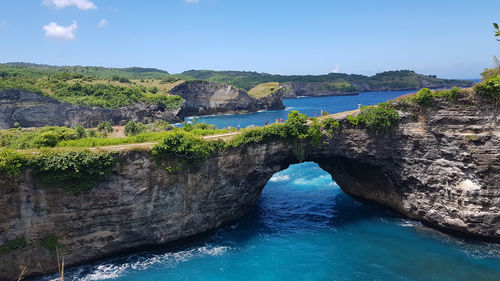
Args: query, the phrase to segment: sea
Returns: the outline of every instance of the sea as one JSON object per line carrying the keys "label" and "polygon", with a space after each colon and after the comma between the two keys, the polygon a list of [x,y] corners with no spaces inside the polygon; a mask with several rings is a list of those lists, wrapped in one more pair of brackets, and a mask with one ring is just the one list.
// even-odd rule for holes
{"label": "sea", "polygon": [[[454,237],[425,226],[419,222],[405,218],[387,208],[358,201],[346,195],[327,173],[314,163],[307,162],[294,165],[273,175],[265,187],[257,203],[246,215],[236,222],[198,239],[175,247],[160,247],[141,252],[119,256],[76,267],[66,269],[65,280],[106,280],[129,281],[184,280],[378,280],[384,281],[401,280],[461,280],[465,281],[500,280],[500,245]],[[191,121],[195,118],[222,128],[229,126],[260,126],[265,123],[287,118],[289,111],[296,110],[310,116],[319,115],[321,110],[332,113],[356,109],[359,105],[378,104],[405,94],[411,91],[393,91],[389,92],[365,92],[355,96],[308,97],[284,100],[287,109],[244,114],[192,117],[186,119]],[[57,275],[43,276],[37,280],[57,280]]]}

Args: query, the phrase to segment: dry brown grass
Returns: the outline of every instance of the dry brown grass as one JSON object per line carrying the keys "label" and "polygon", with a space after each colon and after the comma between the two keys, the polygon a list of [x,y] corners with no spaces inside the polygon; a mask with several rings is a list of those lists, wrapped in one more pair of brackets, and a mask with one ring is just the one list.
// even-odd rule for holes
{"label": "dry brown grass", "polygon": [[262,98],[270,95],[276,92],[279,88],[279,83],[275,82],[270,82],[266,83],[263,83],[256,86],[248,91],[248,94],[256,98]]}
{"label": "dry brown grass", "polygon": [[68,81],[69,84],[73,84],[77,82],[83,84],[105,84],[109,85],[129,87],[142,86],[147,87],[145,88],[157,87],[159,93],[170,93],[171,89],[180,84],[184,82],[184,80],[180,80],[172,83],[161,83],[161,79],[131,79],[129,83],[122,83],[118,81],[113,81],[109,79],[98,79],[91,81],[84,81],[81,79],[75,79]]}

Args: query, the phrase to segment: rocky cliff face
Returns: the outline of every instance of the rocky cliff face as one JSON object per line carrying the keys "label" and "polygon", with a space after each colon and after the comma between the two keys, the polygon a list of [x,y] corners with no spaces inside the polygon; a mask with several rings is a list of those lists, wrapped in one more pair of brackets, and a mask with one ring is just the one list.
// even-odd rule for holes
{"label": "rocky cliff face", "polygon": [[417,90],[423,88],[430,88],[432,89],[458,87],[471,87],[474,82],[461,80],[447,80],[441,79],[437,80],[429,78],[427,80],[424,76],[420,77],[414,77],[415,81],[414,86],[410,86],[406,83],[394,83],[384,83],[380,81],[375,81],[367,80],[367,81],[352,79],[348,81],[356,87],[357,91],[346,91],[339,89],[333,89],[324,82],[294,82],[280,83],[279,93],[286,98],[295,98],[301,96],[326,96],[349,95],[356,95],[361,92],[374,91],[387,91],[410,90]]}
{"label": "rocky cliff face", "polygon": [[281,100],[281,96],[275,94],[264,98],[258,99],[250,96],[243,90],[238,89],[230,85],[205,81],[187,81],[171,89],[172,94],[181,96],[186,101],[182,104],[180,114],[183,116],[196,116],[214,114],[242,112],[254,112],[260,110],[277,110],[285,108]]}
{"label": "rocky cliff face", "polygon": [[440,79],[436,80],[431,77],[428,77],[421,75],[413,77],[409,80],[414,82],[409,84],[398,80],[389,81],[393,83],[385,83],[376,79],[372,80],[367,80],[347,79],[351,84],[355,86],[358,90],[362,92],[371,91],[388,91],[411,90],[417,90],[422,88],[439,89],[457,87],[467,88],[468,87],[472,87],[474,83],[472,81],[451,79]]}
{"label": "rocky cliff face", "polygon": [[95,127],[100,121],[108,121],[114,125],[122,125],[131,120],[147,123],[157,120],[162,120],[173,123],[182,121],[185,116],[245,112],[253,112],[261,110],[285,109],[280,95],[272,95],[258,100],[250,96],[244,91],[225,84],[209,82],[184,82],[173,89],[171,93],[181,96],[184,100],[179,109],[173,110],[167,109],[163,104],[135,104],[130,106],[113,109],[95,107],[79,106],[61,102],[52,98],[29,92],[17,90],[0,90],[0,129],[14,128],[14,122],[23,127],[38,127],[51,125],[56,126],[72,126],[79,124],[88,127]]}
{"label": "rocky cliff face", "polygon": [[[347,194],[376,202],[396,210],[408,217],[420,220],[438,228],[500,243],[500,124],[498,120],[498,108],[490,102],[469,96],[451,104],[442,100],[434,109],[423,110],[416,115],[402,110],[399,126],[389,134],[375,135],[360,128],[353,128],[344,117],[339,117],[342,130],[318,146],[275,141],[222,151],[198,165],[184,165],[175,158],[157,165],[148,151],[123,152],[116,156],[118,162],[111,177],[87,193],[76,195],[65,193],[61,187],[43,185],[26,169],[21,176],[0,176],[0,244],[25,236],[28,246],[0,255],[0,276],[12,279],[17,277],[20,265],[28,265],[29,274],[52,272],[56,269],[54,254],[40,245],[40,241],[49,233],[58,238],[67,265],[82,263],[116,253],[150,245],[164,244],[211,230],[241,217],[257,200],[264,186],[274,173],[301,161],[314,161],[327,171]],[[183,168],[172,175],[165,170],[165,165]]]}
{"label": "rocky cliff face", "polygon": [[100,121],[108,121],[115,125],[123,125],[130,120],[138,121],[148,123],[154,120],[163,120],[171,122],[178,122],[182,120],[178,115],[179,110],[172,110],[166,109],[164,105],[159,104],[153,105],[139,104],[113,109],[109,109],[97,107],[78,106],[67,103],[63,103],[52,98],[29,92],[17,90],[0,90],[0,129],[12,128],[17,121],[22,127],[61,126],[72,126],[78,124],[88,127],[95,127]]}
{"label": "rocky cliff face", "polygon": [[358,95],[360,91],[344,91],[337,89],[330,89],[322,82],[290,82],[286,83],[280,83],[280,89],[278,90],[281,95],[286,98],[295,98],[301,96],[327,96],[350,95]]}

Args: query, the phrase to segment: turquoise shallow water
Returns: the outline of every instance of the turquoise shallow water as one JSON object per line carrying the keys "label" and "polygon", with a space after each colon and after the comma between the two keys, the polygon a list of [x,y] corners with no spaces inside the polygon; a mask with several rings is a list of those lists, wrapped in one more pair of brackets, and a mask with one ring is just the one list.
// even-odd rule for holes
{"label": "turquoise shallow water", "polygon": [[[256,206],[243,218],[233,225],[226,227],[199,241],[173,249],[162,249],[118,257],[66,270],[66,280],[118,280],[122,281],[171,280],[475,280],[500,280],[500,245],[467,241],[446,235],[426,227],[417,222],[403,218],[384,208],[359,202],[344,194],[331,177],[314,163],[302,163],[275,174],[266,186]],[[343,100],[343,107],[336,112],[356,108],[359,101],[354,97],[328,97],[324,98],[308,98],[285,101],[288,107],[301,107],[309,114],[328,105],[338,107],[337,99]],[[366,105],[371,98],[376,103],[401,94],[401,92],[386,92],[383,97],[367,92],[368,98],[358,97]],[[226,123],[234,116],[207,117],[207,121]],[[256,113],[252,122],[260,122],[264,117]],[[41,280],[52,280],[54,276],[46,276]],[[335,112],[332,108],[326,111]]]}

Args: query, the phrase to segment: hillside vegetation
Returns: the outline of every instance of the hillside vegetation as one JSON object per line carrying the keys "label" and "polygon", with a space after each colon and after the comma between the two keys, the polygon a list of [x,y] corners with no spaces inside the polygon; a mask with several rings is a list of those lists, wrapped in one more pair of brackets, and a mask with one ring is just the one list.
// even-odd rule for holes
{"label": "hillside vegetation", "polygon": [[[170,89],[183,81],[175,77],[171,77],[165,72],[162,79],[145,78],[137,79],[130,79],[126,77],[139,76],[143,75],[150,78],[152,69],[129,68],[125,69],[112,69],[95,67],[95,72],[92,67],[69,67],[31,66],[4,64],[0,66],[0,89],[17,89],[30,91],[54,98],[60,101],[78,105],[114,108],[131,105],[136,103],[163,104],[169,109],[177,109],[183,101],[181,97],[169,94]],[[61,69],[78,71],[94,75],[90,76],[74,72],[61,72]],[[117,73],[125,74],[126,76],[116,76]],[[160,75],[160,72],[153,72]],[[106,78],[112,74],[111,78]]]}
{"label": "hillside vegetation", "polygon": [[468,87],[472,85],[471,81],[439,79],[435,76],[418,74],[413,71],[408,70],[392,71],[382,72],[372,76],[366,76],[353,74],[333,73],[322,75],[276,75],[264,73],[236,71],[189,70],[182,73],[183,77],[191,77],[199,79],[230,84],[243,89],[249,90],[260,84],[270,82],[286,83],[287,82],[311,82],[334,83],[345,83],[353,86],[358,90],[371,89],[375,90],[382,89],[418,89],[424,84],[435,84],[441,87],[450,87],[455,86],[464,87]]}
{"label": "hillside vegetation", "polygon": [[65,72],[81,74],[87,76],[92,76],[102,78],[112,78],[113,76],[117,76],[132,79],[161,79],[170,76],[168,72],[160,69],[152,68],[131,67],[125,68],[111,68],[95,66],[56,66],[18,62],[13,62],[11,63],[1,64],[0,73],[0,77],[2,72],[16,73],[17,72],[27,74],[33,77],[39,77],[62,72]]}
{"label": "hillside vegetation", "polygon": [[76,105],[95,106],[106,108],[114,108],[132,105],[137,103],[158,104],[164,104],[167,109],[177,109],[182,102],[181,97],[169,94],[171,89],[184,81],[202,80],[229,84],[247,90],[251,96],[258,98],[266,97],[276,92],[280,87],[279,83],[286,83],[290,82],[301,83],[320,82],[322,88],[331,91],[349,92],[412,89],[419,89],[425,87],[434,88],[469,87],[473,83],[469,81],[440,79],[433,76],[426,76],[407,70],[382,72],[370,77],[361,75],[334,73],[323,75],[276,75],[253,72],[229,71],[194,70],[183,72],[182,74],[172,75],[165,71],[153,68],[132,67],[128,68],[111,68],[88,66],[59,66],[41,65],[26,63],[8,63],[0,65],[0,89],[19,89],[34,92]]}

